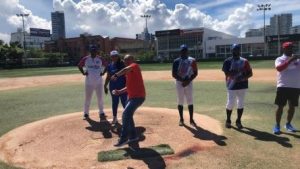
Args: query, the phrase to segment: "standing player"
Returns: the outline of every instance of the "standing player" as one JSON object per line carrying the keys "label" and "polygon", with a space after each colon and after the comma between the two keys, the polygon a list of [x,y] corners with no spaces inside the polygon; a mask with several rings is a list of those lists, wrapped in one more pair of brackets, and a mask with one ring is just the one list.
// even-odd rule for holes
{"label": "standing player", "polygon": [[188,56],[188,49],[187,45],[184,44],[180,46],[180,48],[181,56],[178,58],[174,60],[172,70],[172,75],[176,80],[176,82],[178,109],[180,117],[179,126],[184,126],[183,111],[184,98],[185,96],[186,100],[188,107],[190,118],[190,123],[192,126],[196,126],[196,125],[193,118],[193,86],[192,82],[198,74],[197,64],[194,58]]}
{"label": "standing player", "polygon": [[129,93],[128,94],[128,100],[125,108],[123,112],[122,121],[122,128],[120,137],[119,141],[113,146],[119,147],[131,142],[137,141],[139,139],[136,133],[135,125],[134,122],[133,115],[137,108],[144,102],[146,93],[140,67],[139,66],[138,64],[134,62],[134,58],[130,55],[126,55],[124,59],[125,64],[127,67],[116,73],[110,79],[115,80],[125,74],[126,78],[126,87],[122,89],[118,90],[113,90],[112,94],[119,95],[125,92]]}
{"label": "standing player", "polygon": [[239,44],[233,44],[232,47],[232,57],[227,58],[224,62],[222,70],[225,73],[227,90],[227,99],[226,112],[227,116],[226,125],[225,123],[226,128],[231,128],[231,116],[233,108],[235,104],[236,101],[237,103],[237,115],[236,126],[240,129],[244,128],[243,127],[241,122],[241,118],[244,110],[244,100],[247,88],[248,88],[248,79],[253,75],[251,66],[250,65],[247,59],[240,57],[241,53],[241,48]]}
{"label": "standing player", "polygon": [[107,86],[109,82],[109,90],[111,95],[112,101],[113,119],[112,124],[116,124],[117,122],[117,113],[119,102],[120,99],[121,101],[122,105],[125,109],[127,98],[127,93],[124,93],[120,95],[113,95],[112,92],[114,90],[119,90],[124,88],[126,84],[126,80],[124,75],[120,76],[116,81],[110,80],[113,75],[118,72],[124,68],[125,68],[125,64],[124,63],[121,59],[117,51],[113,50],[110,54],[112,62],[107,66],[107,74],[104,86],[104,90],[106,94],[108,93],[108,89]]}
{"label": "standing player", "polygon": [[[83,57],[80,61],[78,65],[78,67],[81,73],[85,76],[86,76],[85,81],[85,95],[84,114],[84,118],[89,118],[89,111],[92,95],[94,90],[96,90],[96,93],[98,102],[99,114],[100,118],[105,117],[105,115],[103,109],[103,82],[101,74],[103,69],[105,68],[104,62],[97,54],[97,47],[94,45],[90,45],[90,55]],[[85,70],[83,69],[85,66]]]}
{"label": "standing player", "polygon": [[286,130],[291,132],[295,132],[296,130],[291,124],[294,115],[295,109],[298,106],[300,89],[300,59],[293,55],[293,46],[292,42],[286,42],[282,44],[283,51],[283,55],[277,58],[275,62],[275,66],[277,70],[277,92],[276,96],[275,103],[278,107],[276,111],[276,124],[273,129],[274,134],[280,134],[280,124],[281,118],[283,111],[284,106],[288,103],[289,107],[288,109],[287,122],[285,125]]}

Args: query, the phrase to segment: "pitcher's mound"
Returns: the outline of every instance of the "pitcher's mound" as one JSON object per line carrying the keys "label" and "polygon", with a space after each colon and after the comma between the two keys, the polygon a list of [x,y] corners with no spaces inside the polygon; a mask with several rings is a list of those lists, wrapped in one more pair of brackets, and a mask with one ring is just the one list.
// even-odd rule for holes
{"label": "pitcher's mound", "polygon": [[[13,130],[0,138],[0,160],[12,165],[27,168],[76,168],[80,169],[85,168],[99,168],[103,169],[132,168],[138,169],[145,168],[163,168],[167,162],[177,161],[198,151],[205,150],[216,145],[225,145],[224,137],[220,136],[222,129],[219,122],[207,116],[197,114],[193,115],[198,127],[193,127],[188,124],[188,112],[184,112],[186,125],[183,127],[178,126],[178,110],[162,108],[151,108],[141,107],[134,114],[135,124],[140,138],[139,143],[139,147],[143,147],[161,144],[168,144],[174,149],[175,155],[169,156],[164,158],[160,157],[149,159],[134,159],[109,162],[97,162],[97,152],[117,149],[112,145],[117,142],[120,125],[113,128],[110,124],[112,119],[110,110],[106,110],[107,120],[100,121],[97,113],[91,113],[89,120],[82,120],[82,113],[76,113],[58,116],[28,124]],[[121,117],[121,112],[118,116]]]}

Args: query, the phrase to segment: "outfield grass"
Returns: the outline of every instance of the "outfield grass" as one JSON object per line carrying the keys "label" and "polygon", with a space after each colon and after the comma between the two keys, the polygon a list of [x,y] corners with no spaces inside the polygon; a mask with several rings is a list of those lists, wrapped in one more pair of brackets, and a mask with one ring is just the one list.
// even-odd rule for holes
{"label": "outfield grass", "polygon": [[[74,74],[80,73],[79,72],[79,70],[74,66],[72,67],[65,67],[45,68],[32,68],[20,69],[4,70],[0,70],[0,78],[19,77],[37,76],[52,75]],[[170,63],[156,63],[154,64],[141,64],[142,70],[145,71],[170,70],[172,69],[172,64]],[[199,69],[221,69],[222,65],[222,61],[216,61],[214,62],[199,62],[198,65]],[[267,61],[251,61],[251,65],[254,69],[259,68],[273,68],[274,62],[275,61],[269,60]]]}
{"label": "outfield grass", "polygon": [[[224,129],[223,135],[227,137],[226,146],[218,147],[209,151],[202,151],[203,155],[199,157],[204,159],[211,158],[207,163],[208,167],[203,164],[201,168],[210,167],[208,162],[216,164],[222,168],[299,168],[300,164],[299,158],[300,156],[300,135],[298,131],[296,134],[285,133],[277,137],[271,133],[274,122],[274,111],[276,107],[273,104],[275,93],[275,85],[266,83],[251,83],[249,91],[246,98],[245,114],[243,117],[243,125],[249,129],[245,129],[241,132],[234,129]],[[83,103],[83,83],[63,85],[29,88],[5,91],[0,91],[0,105],[1,109],[0,128],[0,136],[15,128],[24,124],[56,115],[81,111]],[[195,112],[207,115],[220,121],[224,126],[225,111],[224,107],[226,100],[226,90],[223,82],[194,82]],[[175,86],[174,82],[152,82],[146,81],[147,94],[147,98],[143,106],[154,107],[176,108],[176,99]],[[300,121],[299,108],[297,108],[293,122],[300,129]],[[110,98],[108,95],[105,99],[105,107],[109,108],[111,104]],[[196,159],[192,156],[187,158],[192,164],[196,161],[203,163],[200,159]],[[91,109],[96,109],[96,99],[94,96]],[[8,168],[10,167],[0,162],[0,168]],[[178,163],[178,167],[172,166],[172,168],[185,168]],[[285,123],[286,115],[284,113],[282,123]],[[233,113],[233,122],[237,114]],[[201,124],[201,121],[196,122]]]}

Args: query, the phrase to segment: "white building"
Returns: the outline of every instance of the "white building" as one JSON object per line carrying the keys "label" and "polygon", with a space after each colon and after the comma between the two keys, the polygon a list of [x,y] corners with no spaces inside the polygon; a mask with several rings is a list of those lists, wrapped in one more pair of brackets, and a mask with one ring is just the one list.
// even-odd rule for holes
{"label": "white building", "polygon": [[163,58],[169,60],[171,60],[180,56],[180,45],[182,44],[186,44],[189,48],[189,55],[197,59],[205,58],[207,57],[206,52],[206,41],[211,40],[227,39],[231,38],[235,38],[235,36],[202,27],[203,28],[183,29],[179,29],[167,30],[157,31],[156,30],[155,35],[157,39],[157,55],[159,58]]}
{"label": "white building", "polygon": [[274,15],[274,16],[270,18],[270,35],[278,35],[278,32],[281,35],[285,35],[290,33],[290,29],[292,28],[292,14],[289,13],[287,14]]}
{"label": "white building", "polygon": [[300,34],[300,25],[296,26],[295,26],[290,29],[290,34]]}
{"label": "white building", "polygon": [[[31,28],[30,29],[30,35],[29,33],[25,31],[25,45],[26,49],[34,48],[39,49],[43,49],[44,47],[45,41],[47,41],[51,40],[50,30]],[[11,38],[10,42],[12,43],[17,42],[23,47],[24,45],[24,36],[23,32],[21,28],[19,28],[18,27],[17,32],[11,33]]]}
{"label": "white building", "polygon": [[262,36],[258,37],[253,37],[239,38],[223,39],[219,39],[207,40],[206,43],[206,57],[209,58],[226,58],[232,56],[231,48],[232,44],[240,44],[241,46],[241,53],[242,57],[256,57],[263,56],[264,52],[264,40]]}

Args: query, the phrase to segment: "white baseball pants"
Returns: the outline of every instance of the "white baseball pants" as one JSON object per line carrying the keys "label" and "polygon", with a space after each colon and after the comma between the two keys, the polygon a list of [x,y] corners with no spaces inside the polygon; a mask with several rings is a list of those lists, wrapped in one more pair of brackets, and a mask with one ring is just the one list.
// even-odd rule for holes
{"label": "white baseball pants", "polygon": [[227,100],[226,109],[231,110],[234,108],[235,104],[236,101],[237,103],[237,108],[240,109],[244,108],[244,99],[246,94],[246,90],[248,89],[242,89],[238,90],[227,90]]}
{"label": "white baseball pants", "polygon": [[188,105],[192,105],[193,103],[193,86],[192,82],[188,85],[185,87],[182,86],[182,82],[178,81],[176,81],[177,97],[177,101],[178,105],[183,105],[184,103],[184,98],[186,98],[186,102]]}
{"label": "white baseball pants", "polygon": [[92,97],[94,90],[96,90],[97,102],[98,100],[99,115],[100,113],[104,113],[103,110],[104,106],[103,99],[103,82],[102,77],[94,80],[93,80],[86,78],[85,87],[85,97],[84,112],[85,114],[89,114],[89,110],[91,102]]}

